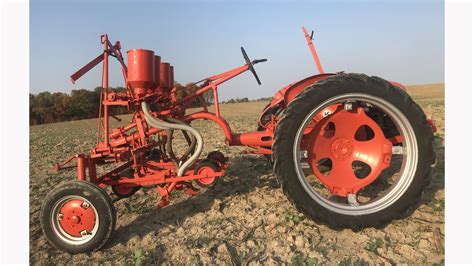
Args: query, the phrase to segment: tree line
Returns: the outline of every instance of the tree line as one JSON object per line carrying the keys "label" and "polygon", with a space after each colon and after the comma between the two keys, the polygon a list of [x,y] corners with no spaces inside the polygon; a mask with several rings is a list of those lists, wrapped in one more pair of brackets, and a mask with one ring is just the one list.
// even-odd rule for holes
{"label": "tree line", "polygon": [[[94,118],[98,117],[99,104],[100,100],[100,94],[101,88],[97,87],[93,91],[84,89],[72,90],[70,94],[58,92],[53,93],[49,92],[42,92],[38,94],[29,94],[29,103],[30,125],[76,120]],[[126,113],[126,108],[111,108],[112,114],[114,115],[118,115]],[[111,91],[120,92],[125,91],[126,88],[118,87],[109,89]]]}
{"label": "tree line", "polygon": [[[101,87],[96,87],[93,91],[84,89],[72,90],[70,94],[58,92],[51,93],[47,91],[36,94],[29,93],[29,105],[30,125],[34,125],[84,119],[97,118],[98,114],[100,99]],[[183,86],[177,82],[177,90],[176,97],[180,100],[199,88],[194,84],[190,84]],[[119,115],[129,113],[125,107],[115,107],[108,110],[111,115]],[[116,87],[114,88],[109,88],[109,92],[126,92],[125,87]],[[212,92],[203,94],[206,102],[212,101]],[[198,106],[199,102],[195,101],[192,105],[193,107]]]}
{"label": "tree line", "polygon": [[[36,94],[29,93],[29,105],[30,125],[34,125],[84,119],[97,118],[98,114],[100,99],[101,87],[97,87],[93,90],[88,90],[84,89],[72,90],[70,94],[66,93],[56,92],[52,93],[47,91]],[[177,90],[176,95],[176,99],[182,99],[200,88],[192,83],[184,85],[176,83]],[[127,108],[117,106],[108,110],[111,115],[119,115],[128,113]],[[203,94],[204,101],[209,104],[213,104],[213,98],[212,89]],[[233,103],[246,102],[251,101],[247,98],[235,98],[221,103]],[[126,88],[122,87],[117,87],[113,88],[109,88],[109,92],[126,92]],[[197,99],[191,105],[191,107],[197,107],[201,104]],[[267,100],[272,98],[261,98],[260,100]]]}

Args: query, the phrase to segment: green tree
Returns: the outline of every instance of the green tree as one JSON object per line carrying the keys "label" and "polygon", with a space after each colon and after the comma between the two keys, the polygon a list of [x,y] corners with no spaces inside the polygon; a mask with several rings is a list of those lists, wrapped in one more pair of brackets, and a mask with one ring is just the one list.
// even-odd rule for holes
{"label": "green tree", "polygon": [[68,120],[84,119],[89,118],[93,118],[98,116],[98,110],[99,106],[100,96],[96,91],[90,91],[83,89],[78,90],[72,90],[67,110],[65,112],[65,118]]}

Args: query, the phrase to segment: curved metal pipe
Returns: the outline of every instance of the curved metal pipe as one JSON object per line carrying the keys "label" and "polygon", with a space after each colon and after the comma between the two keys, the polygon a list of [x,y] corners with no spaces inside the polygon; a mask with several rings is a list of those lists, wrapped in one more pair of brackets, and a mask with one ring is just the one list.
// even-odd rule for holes
{"label": "curved metal pipe", "polygon": [[174,153],[172,146],[172,141],[174,130],[170,129],[168,129],[167,132],[167,137],[166,146],[166,150],[170,158],[176,166],[178,169],[180,165],[180,163],[175,154]]}
{"label": "curved metal pipe", "polygon": [[226,143],[231,146],[233,145],[232,142],[233,136],[232,131],[229,125],[223,118],[219,117],[218,118],[215,114],[208,112],[199,112],[191,114],[190,114],[184,117],[183,120],[189,123],[194,120],[201,119],[207,119],[212,121],[216,123],[223,131],[226,139]]}
{"label": "curved metal pipe", "polygon": [[[182,156],[181,159],[182,160],[188,157],[195,149],[197,141],[193,134],[190,139],[189,135],[188,137],[187,131],[183,130],[181,130],[188,144],[188,148],[187,149]],[[178,161],[174,153],[172,145],[172,137],[174,132],[173,131],[175,130],[168,130],[169,140],[167,143],[167,150],[172,160],[177,164]],[[166,121],[169,122],[186,125],[189,126],[187,123],[181,120],[169,117],[165,117]]]}
{"label": "curved metal pipe", "polygon": [[142,102],[141,105],[145,118],[148,124],[149,124],[153,127],[166,130],[170,129],[175,130],[184,130],[189,132],[196,138],[197,142],[197,146],[196,150],[189,159],[180,166],[178,170],[178,176],[183,176],[188,167],[195,163],[199,157],[203,149],[203,140],[201,134],[195,129],[190,126],[186,125],[170,123],[161,120],[155,117],[150,113],[149,104],[146,102]]}

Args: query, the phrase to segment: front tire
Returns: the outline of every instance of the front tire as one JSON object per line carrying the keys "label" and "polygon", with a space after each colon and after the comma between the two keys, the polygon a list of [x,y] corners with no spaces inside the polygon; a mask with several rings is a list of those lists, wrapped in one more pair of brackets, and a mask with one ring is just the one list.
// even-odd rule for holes
{"label": "front tire", "polygon": [[60,250],[73,254],[98,250],[107,242],[114,229],[116,220],[116,216],[114,207],[110,198],[104,190],[96,185],[85,181],[75,181],[55,187],[48,195],[42,205],[40,214],[41,228],[51,244]]}
{"label": "front tire", "polygon": [[[340,74],[316,83],[302,92],[289,104],[276,128],[274,144],[272,148],[275,172],[284,192],[297,209],[315,221],[321,221],[333,228],[351,228],[356,230],[364,227],[381,226],[395,219],[401,218],[410,212],[420,199],[422,191],[430,181],[431,163],[434,157],[433,144],[433,135],[422,110],[410,97],[406,92],[377,77],[370,77],[360,74]],[[399,177],[382,178],[395,162],[392,153],[386,151],[389,137],[385,125],[367,112],[368,108],[374,108],[395,122],[403,143],[392,142],[392,151],[399,150],[403,151],[399,157]],[[353,158],[376,158],[364,161],[369,164],[369,171],[359,171],[359,176],[355,171]],[[321,115],[326,108],[336,106],[340,109],[326,117]],[[357,193],[362,191],[369,195],[367,202],[359,203]],[[386,191],[378,192],[371,188],[383,180]],[[325,122],[334,121],[333,125],[327,127],[328,136],[324,135],[322,126],[317,126]],[[358,123],[372,128],[359,132],[351,128],[357,128]],[[306,128],[319,114],[319,124],[313,128]],[[365,156],[364,152],[369,146],[373,147],[374,153]],[[350,103],[355,110],[347,111],[344,103]],[[359,121],[346,118],[357,117],[357,111],[361,117]],[[369,177],[366,183],[360,175]],[[358,135],[361,135],[367,139],[360,141]],[[345,172],[340,169],[345,165],[351,165],[345,168]],[[338,115],[344,119],[337,120]],[[315,136],[308,141],[309,136]]]}

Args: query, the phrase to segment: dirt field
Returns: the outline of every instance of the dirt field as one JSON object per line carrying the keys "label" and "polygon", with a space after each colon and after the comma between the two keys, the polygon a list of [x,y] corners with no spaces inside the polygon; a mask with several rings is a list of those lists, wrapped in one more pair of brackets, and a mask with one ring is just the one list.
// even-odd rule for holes
{"label": "dirt field", "polygon": [[[205,142],[205,153],[217,148],[232,159],[226,174],[215,187],[191,198],[184,194],[177,194],[172,200],[172,204],[160,210],[156,210],[157,196],[153,189],[142,189],[134,197],[116,202],[117,213],[117,227],[108,243],[101,251],[88,254],[71,255],[58,251],[49,244],[40,229],[39,214],[41,202],[53,186],[72,180],[76,174],[74,170],[56,172],[52,170],[52,164],[61,161],[71,154],[89,151],[95,143],[97,119],[35,126],[30,127],[30,260],[32,264],[148,264],[153,263],[178,264],[271,264],[290,263],[295,265],[324,263],[332,265],[414,263],[438,264],[444,261],[444,84],[409,86],[409,91],[429,116],[435,119],[438,129],[435,140],[438,162],[433,171],[433,180],[423,196],[422,203],[412,215],[403,220],[397,220],[381,229],[368,228],[358,232],[347,230],[336,231],[307,219],[297,212],[282,193],[267,161],[262,157],[241,154],[243,148],[225,146],[223,135],[215,125],[204,122],[192,123],[202,132]],[[222,112],[236,132],[255,130],[257,117],[266,102],[253,102],[241,104],[222,105]]]}

